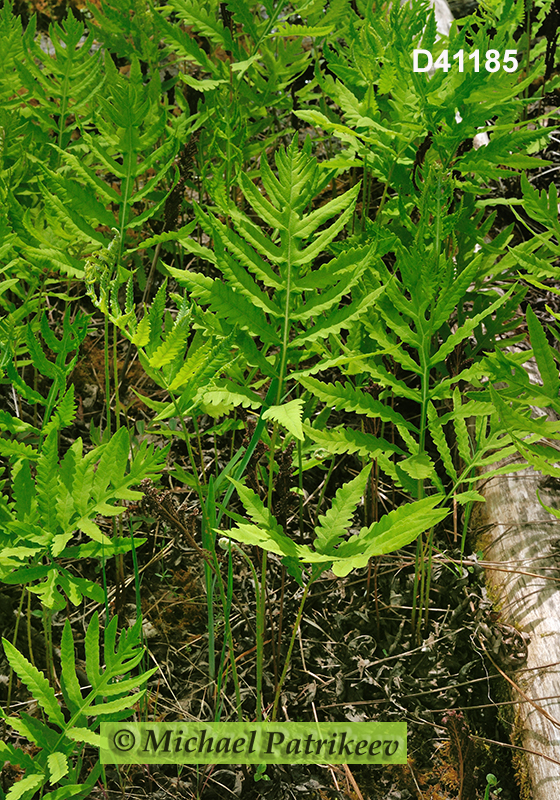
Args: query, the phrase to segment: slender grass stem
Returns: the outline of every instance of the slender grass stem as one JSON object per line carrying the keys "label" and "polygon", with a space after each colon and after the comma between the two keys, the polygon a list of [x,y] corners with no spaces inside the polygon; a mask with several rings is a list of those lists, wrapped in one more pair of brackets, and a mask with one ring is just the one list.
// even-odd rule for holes
{"label": "slender grass stem", "polygon": [[419,584],[421,579],[422,561],[422,546],[421,537],[419,537],[416,542],[415,561],[415,566],[412,601],[411,623],[413,639],[415,642],[417,639],[417,624]]}
{"label": "slender grass stem", "polygon": [[303,480],[302,457],[302,442],[298,439],[297,446],[298,472],[298,490],[299,488],[298,497],[298,506],[299,526],[300,536],[303,536]]}
{"label": "slender grass stem", "polygon": [[428,618],[430,602],[431,579],[432,575],[433,538],[434,530],[432,527],[429,532],[426,547],[428,555],[428,563],[426,572],[424,592],[424,623],[426,627],[428,624]]}
{"label": "slender grass stem", "polygon": [[[204,565],[207,600],[208,630],[209,664],[209,678],[214,683],[216,679],[215,653],[214,610],[214,581],[216,581],[219,590],[222,607],[226,618],[228,605],[215,547],[215,540],[212,529],[217,526],[218,522],[215,517],[215,508],[213,504],[213,483],[212,487],[212,510],[209,503],[210,499],[205,497],[203,488],[198,477],[196,463],[184,417],[178,406],[177,399],[173,393],[169,392],[181,425],[188,452],[190,464],[195,478],[195,485],[202,511],[202,540],[203,546],[210,554],[210,562],[205,559]],[[229,640],[230,654],[232,673],[238,707],[238,713],[241,714],[241,699],[238,675],[236,665],[233,639],[231,628],[226,620],[226,636]],[[210,510],[213,515],[210,521]]]}

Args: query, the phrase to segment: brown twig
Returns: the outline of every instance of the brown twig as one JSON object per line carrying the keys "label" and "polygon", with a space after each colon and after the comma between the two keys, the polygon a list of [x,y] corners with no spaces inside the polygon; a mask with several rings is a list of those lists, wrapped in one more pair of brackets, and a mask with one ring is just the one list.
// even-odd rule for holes
{"label": "brown twig", "polygon": [[495,668],[516,691],[540,713],[553,724],[556,728],[560,728],[560,721],[552,716],[541,706],[536,702],[527,696],[527,695],[495,662],[490,655],[483,642],[481,637],[479,635],[479,641],[481,646],[489,660]]}

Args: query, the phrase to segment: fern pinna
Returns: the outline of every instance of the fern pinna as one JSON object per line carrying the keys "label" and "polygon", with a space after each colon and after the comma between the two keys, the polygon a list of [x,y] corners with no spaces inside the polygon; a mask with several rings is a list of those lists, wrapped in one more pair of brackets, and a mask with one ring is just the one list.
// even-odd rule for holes
{"label": "fern pinna", "polygon": [[[100,586],[88,579],[76,576],[67,563],[68,559],[91,557],[105,558],[114,554],[128,552],[132,546],[130,539],[110,538],[101,529],[96,517],[120,515],[126,508],[114,501],[141,499],[142,493],[131,488],[147,477],[155,477],[161,468],[167,450],[157,450],[144,441],[130,459],[130,438],[126,429],[122,428],[107,442],[83,454],[83,441],[79,437],[59,460],[57,438],[59,430],[69,424],[76,414],[72,386],[58,406],[44,441],[39,449],[23,442],[0,439],[0,452],[13,458],[11,473],[12,499],[4,504],[0,559],[0,579],[7,584],[29,584],[29,590],[40,597],[43,606],[53,611],[66,607],[66,597],[75,605],[79,605],[84,595],[102,604],[105,596]],[[3,411],[0,428],[14,431],[15,422]],[[72,539],[79,530],[90,541],[72,545]]]}
{"label": "fern pinna", "polygon": [[0,719],[38,748],[33,756],[10,742],[7,736],[0,744],[0,757],[25,769],[26,775],[3,796],[6,800],[31,800],[39,791],[45,800],[63,800],[89,797],[101,773],[101,765],[98,758],[84,781],[79,780],[85,765],[84,744],[100,747],[100,737],[96,730],[100,722],[126,719],[133,714],[133,706],[145,695],[145,684],[158,667],[152,668],[136,676],[130,675],[144,657],[145,649],[141,642],[141,619],[117,638],[117,617],[113,618],[103,632],[104,647],[102,656],[99,645],[99,618],[96,612],[89,623],[85,638],[85,666],[88,686],[81,688],[76,669],[75,645],[69,621],[64,624],[61,645],[61,680],[62,697],[70,717],[65,717],[54,690],[39,670],[31,663],[6,639],[2,640],[4,651],[12,668],[29,691],[44,713],[44,722],[22,711],[18,717],[8,716],[0,708]]}
{"label": "fern pinna", "polygon": [[[289,147],[276,153],[277,177],[265,158],[261,159],[260,178],[267,196],[243,173],[238,182],[247,202],[266,227],[258,226],[246,213],[229,203],[221,210],[230,217],[232,224],[229,228],[213,213],[196,207],[197,219],[213,241],[215,253],[183,240],[183,246],[213,262],[224,278],[212,278],[195,271],[170,268],[170,272],[196,302],[210,312],[202,318],[207,326],[226,335],[237,329],[235,342],[248,365],[259,369],[263,375],[278,381],[276,404],[282,399],[288,370],[317,353],[317,343],[347,328],[365,312],[382,290],[377,288],[355,301],[342,305],[341,299],[350,294],[368,268],[373,247],[365,246],[335,257],[325,258],[325,251],[351,217],[359,185],[312,211],[306,210],[333,178],[333,173],[321,171],[316,159],[311,156],[311,140],[307,140],[300,151],[295,137]],[[317,265],[322,256],[324,263]]]}

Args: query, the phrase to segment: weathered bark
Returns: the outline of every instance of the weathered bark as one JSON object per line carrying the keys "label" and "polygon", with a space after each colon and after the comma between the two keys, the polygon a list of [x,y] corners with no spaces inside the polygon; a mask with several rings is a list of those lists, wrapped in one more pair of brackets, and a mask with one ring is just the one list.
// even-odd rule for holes
{"label": "weathered bark", "polygon": [[[486,568],[488,592],[501,614],[500,623],[512,626],[528,637],[526,664],[509,675],[522,692],[514,690],[515,708],[515,743],[534,753],[524,753],[519,762],[518,776],[523,800],[560,800],[560,534],[559,521],[540,506],[537,496],[537,488],[545,505],[560,508],[560,486],[530,469],[485,479],[482,475],[479,489],[487,501],[479,505],[472,521],[478,531],[478,549],[483,549],[485,562],[494,562]],[[445,0],[430,0],[435,9],[438,33],[448,36],[453,16]],[[483,133],[476,136],[473,143],[475,148],[488,144],[488,135]],[[540,380],[533,360],[536,382]]]}
{"label": "weathered bark", "polygon": [[537,488],[544,504],[556,508],[560,507],[558,481],[544,477],[530,469],[491,478],[485,482],[482,475],[479,489],[487,501],[479,505],[473,519],[478,540],[477,547],[483,550],[489,594],[500,614],[500,621],[513,626],[528,636],[525,668],[507,673],[523,693],[513,690],[513,697],[517,702],[515,708],[515,744],[535,752],[522,755],[518,775],[524,800],[558,800],[560,793],[560,538],[559,521],[541,506],[537,497]]}

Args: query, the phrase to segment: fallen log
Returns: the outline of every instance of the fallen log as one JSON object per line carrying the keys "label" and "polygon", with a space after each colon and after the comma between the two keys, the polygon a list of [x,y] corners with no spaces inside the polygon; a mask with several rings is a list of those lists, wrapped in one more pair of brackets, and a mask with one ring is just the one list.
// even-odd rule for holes
{"label": "fallen log", "polygon": [[[560,483],[531,469],[527,469],[482,480],[478,488],[486,502],[479,504],[471,521],[474,526],[477,550],[483,550],[487,589],[500,614],[500,624],[514,626],[527,641],[527,657],[523,668],[515,670],[509,677],[515,703],[512,744],[523,748],[514,759],[522,800],[558,800],[560,796],[560,536],[559,521],[542,507],[537,496],[538,489],[544,505],[560,509]],[[446,0],[429,0],[435,11],[438,34],[449,35],[453,17]],[[476,149],[489,141],[486,133],[476,134],[473,144]],[[534,381],[541,381],[533,358]]]}
{"label": "fallen log", "polygon": [[[542,507],[537,496],[537,488],[544,504],[554,508],[560,508],[560,482],[528,469],[482,480],[479,489],[486,502],[480,503],[472,519],[476,532],[477,550],[483,550],[488,592],[500,613],[500,623],[513,626],[527,639],[527,659],[523,669],[516,670],[508,680],[514,685],[512,698],[516,701],[512,743],[523,748],[515,759],[522,800],[558,800],[560,796],[560,536],[559,521]],[[453,17],[445,0],[432,0],[439,34],[448,35]],[[489,143],[486,133],[475,136],[474,149]],[[533,358],[534,380],[541,381]]]}
{"label": "fallen log", "polygon": [[558,800],[560,792],[560,532],[558,520],[540,505],[537,495],[537,489],[544,504],[554,508],[560,508],[559,481],[540,474],[531,468],[482,480],[478,489],[487,501],[478,505],[472,520],[477,548],[483,551],[488,593],[500,615],[500,623],[513,626],[526,638],[527,658],[524,667],[509,673],[515,712],[511,742],[529,752],[518,751],[515,760],[522,800]]}

